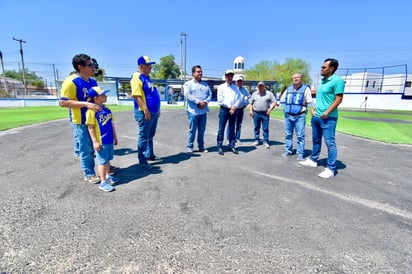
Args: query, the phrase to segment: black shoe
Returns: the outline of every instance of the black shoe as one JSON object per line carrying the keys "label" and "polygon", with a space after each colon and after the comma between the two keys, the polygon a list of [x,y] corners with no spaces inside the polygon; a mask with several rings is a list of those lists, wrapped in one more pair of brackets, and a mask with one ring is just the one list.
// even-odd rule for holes
{"label": "black shoe", "polygon": [[239,154],[239,152],[234,148],[232,148],[229,150],[235,154]]}
{"label": "black shoe", "polygon": [[152,156],[147,159],[150,161],[156,161],[161,160],[161,157],[156,156]]}
{"label": "black shoe", "polygon": [[220,149],[219,147],[218,152],[219,155],[224,155],[224,153],[221,147]]}

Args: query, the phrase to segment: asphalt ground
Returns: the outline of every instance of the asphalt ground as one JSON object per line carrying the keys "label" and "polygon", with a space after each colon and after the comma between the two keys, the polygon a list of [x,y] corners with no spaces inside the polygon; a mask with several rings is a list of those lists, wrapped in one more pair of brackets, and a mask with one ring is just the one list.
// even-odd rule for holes
{"label": "asphalt ground", "polygon": [[[155,143],[155,152],[163,159],[153,163],[154,167],[151,171],[142,170],[137,164],[136,142],[137,128],[131,111],[115,113],[119,140],[113,164],[122,168],[116,175],[122,180],[113,193],[103,193],[98,186],[84,183],[78,160],[74,158],[71,127],[66,119],[0,132],[1,165],[0,218],[0,273],[412,273],[412,147],[405,145],[391,145],[337,133],[338,157],[338,175],[330,179],[322,179],[318,176],[326,162],[326,150],[323,146],[319,168],[298,166],[296,155],[286,158],[279,156],[283,151],[283,121],[270,119],[271,148],[253,147],[252,119],[246,114],[243,125],[242,144],[238,146],[239,156],[227,151],[224,156],[218,155],[216,145],[217,120],[218,110],[209,112],[205,140],[210,153],[186,155],[187,118],[183,110],[164,109],[160,118]],[[311,129],[307,128],[307,155],[311,148]]]}

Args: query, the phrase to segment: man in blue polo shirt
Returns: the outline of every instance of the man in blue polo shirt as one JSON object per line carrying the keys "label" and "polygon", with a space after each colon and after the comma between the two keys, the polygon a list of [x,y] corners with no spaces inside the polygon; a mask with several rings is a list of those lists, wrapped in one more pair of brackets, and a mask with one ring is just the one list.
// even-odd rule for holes
{"label": "man in blue polo shirt", "polygon": [[312,129],[312,136],[313,148],[311,156],[304,161],[300,162],[301,165],[316,167],[320,154],[322,137],[323,135],[328,152],[327,166],[324,171],[319,174],[319,177],[324,178],[329,178],[334,176],[336,172],[336,168],[337,150],[335,138],[335,134],[338,117],[338,107],[342,102],[345,85],[344,80],[339,76],[335,74],[338,67],[338,60],[330,58],[326,59],[321,67],[321,72],[322,80],[316,94],[316,105],[311,109],[312,117],[311,121]]}
{"label": "man in blue polo shirt", "polygon": [[137,62],[139,67],[139,71],[134,73],[130,82],[132,90],[132,96],[134,99],[134,117],[138,124],[139,131],[138,142],[138,156],[139,164],[145,169],[150,170],[152,167],[148,164],[148,160],[156,160],[161,159],[155,155],[154,151],[153,140],[156,132],[158,120],[160,113],[160,97],[157,89],[154,85],[149,75],[151,73],[152,65],[156,63],[153,62],[146,56],[139,57]]}

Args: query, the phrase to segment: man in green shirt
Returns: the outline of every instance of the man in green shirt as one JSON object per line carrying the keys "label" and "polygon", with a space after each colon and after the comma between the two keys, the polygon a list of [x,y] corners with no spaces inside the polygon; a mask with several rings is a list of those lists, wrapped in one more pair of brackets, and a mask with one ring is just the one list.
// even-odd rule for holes
{"label": "man in green shirt", "polygon": [[324,171],[319,174],[319,177],[324,178],[329,178],[335,176],[336,170],[337,148],[335,138],[335,134],[338,117],[338,106],[342,102],[345,85],[344,80],[339,76],[334,74],[338,67],[338,60],[331,58],[326,59],[321,67],[321,72],[322,80],[316,94],[316,105],[311,109],[312,116],[311,120],[312,130],[312,137],[313,147],[311,156],[304,161],[300,162],[301,165],[316,167],[320,154],[322,137],[323,135],[328,152],[327,166]]}

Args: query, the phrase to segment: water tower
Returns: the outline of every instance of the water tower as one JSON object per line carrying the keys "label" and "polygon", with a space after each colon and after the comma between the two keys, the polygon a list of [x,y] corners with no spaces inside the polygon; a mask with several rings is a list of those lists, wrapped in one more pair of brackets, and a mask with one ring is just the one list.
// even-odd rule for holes
{"label": "water tower", "polygon": [[244,62],[244,57],[240,56],[239,56],[234,59],[233,68],[235,75],[240,75],[244,76],[244,67],[245,69]]}
{"label": "water tower", "polygon": [[[236,75],[240,75],[244,76],[244,57],[240,56],[239,56],[235,58],[233,64],[233,70],[235,74],[236,77]],[[222,80],[225,80],[225,76],[223,73]]]}

